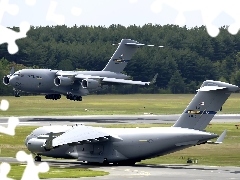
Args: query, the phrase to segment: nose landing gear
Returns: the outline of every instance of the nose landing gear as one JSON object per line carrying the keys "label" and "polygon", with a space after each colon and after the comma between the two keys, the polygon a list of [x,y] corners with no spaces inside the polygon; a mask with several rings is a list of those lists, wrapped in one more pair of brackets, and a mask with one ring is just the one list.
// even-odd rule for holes
{"label": "nose landing gear", "polygon": [[16,97],[20,97],[20,92],[16,90],[14,90],[14,96]]}
{"label": "nose landing gear", "polygon": [[39,156],[37,156],[33,159],[37,162],[41,162],[41,157]]}

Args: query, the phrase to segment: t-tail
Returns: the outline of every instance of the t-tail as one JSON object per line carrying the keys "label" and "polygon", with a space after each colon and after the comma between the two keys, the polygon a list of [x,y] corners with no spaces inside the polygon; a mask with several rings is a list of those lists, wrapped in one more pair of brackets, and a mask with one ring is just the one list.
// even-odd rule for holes
{"label": "t-tail", "polygon": [[226,100],[227,100],[231,93],[239,90],[239,87],[231,84],[219,81],[207,80],[206,82],[205,80],[195,96],[174,125],[173,126],[173,127],[177,127],[193,129],[198,130],[204,130],[217,112],[217,111],[222,110],[222,107]]}
{"label": "t-tail", "polygon": [[118,47],[111,58],[110,59],[108,63],[103,70],[104,71],[109,71],[113,72],[120,73],[123,71],[127,64],[130,60],[138,48],[139,47],[144,45],[134,40],[128,39],[122,39]]}

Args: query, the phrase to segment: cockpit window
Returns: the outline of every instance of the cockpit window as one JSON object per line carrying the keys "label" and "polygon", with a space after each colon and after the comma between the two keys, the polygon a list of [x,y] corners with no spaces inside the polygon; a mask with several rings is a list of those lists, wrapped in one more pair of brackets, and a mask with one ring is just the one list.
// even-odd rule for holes
{"label": "cockpit window", "polygon": [[18,71],[14,73],[13,76],[20,76],[20,71]]}
{"label": "cockpit window", "polygon": [[35,77],[35,75],[28,75],[28,77],[36,78]]}

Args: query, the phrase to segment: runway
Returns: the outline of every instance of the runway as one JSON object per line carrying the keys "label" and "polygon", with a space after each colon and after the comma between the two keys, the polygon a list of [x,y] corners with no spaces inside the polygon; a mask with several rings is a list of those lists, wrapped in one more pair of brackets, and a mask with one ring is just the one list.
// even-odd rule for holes
{"label": "runway", "polygon": [[[141,124],[145,123],[149,124],[174,123],[178,119],[180,115],[178,114],[176,115],[101,115],[79,116],[28,116],[18,117],[20,121],[20,125],[45,126],[43,125],[58,125],[56,124],[63,125],[70,125],[82,123],[83,124],[105,124],[118,123],[137,124]],[[229,122],[239,123],[240,121],[240,114],[222,114],[220,115],[215,115],[211,123],[217,122],[220,123]],[[8,117],[0,117],[0,124],[7,124],[8,120]]]}
{"label": "runway", "polygon": [[93,168],[91,169],[102,170],[110,172],[110,175],[102,177],[92,178],[80,178],[82,179],[95,180],[112,179],[119,180],[124,179],[128,179],[139,180],[137,179],[152,180],[158,179],[165,180],[177,180],[181,179],[188,180],[220,180],[218,179],[225,180],[230,180],[239,179],[240,173],[240,168],[232,167],[210,167],[194,165],[152,165],[154,166],[149,165],[145,166],[146,165],[138,165],[134,166],[123,166],[113,167]]}
{"label": "runway", "polygon": [[[165,164],[159,165],[149,165],[137,164],[133,166],[110,166],[112,165],[102,167],[82,164],[74,160],[54,160],[48,159],[43,161],[48,162],[50,166],[58,166],[62,168],[66,167],[79,168],[89,168],[93,170],[98,170],[105,171],[110,173],[109,175],[97,177],[77,178],[63,178],[66,180],[76,180],[80,179],[93,180],[110,180],[114,179],[116,180],[129,179],[136,180],[140,179],[149,180],[153,180],[161,178],[161,180],[177,180],[181,179],[188,180],[220,180],[218,179],[225,180],[235,180],[239,179],[240,175],[240,167],[221,167],[213,166],[191,165],[163,165]],[[5,162],[17,162],[16,158],[0,158],[0,161]],[[56,180],[58,178],[53,178]]]}

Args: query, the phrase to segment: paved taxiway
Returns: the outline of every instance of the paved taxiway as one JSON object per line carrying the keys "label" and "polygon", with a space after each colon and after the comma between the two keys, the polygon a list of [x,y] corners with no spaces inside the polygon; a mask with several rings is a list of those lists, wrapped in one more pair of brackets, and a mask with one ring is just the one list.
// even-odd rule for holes
{"label": "paved taxiway", "polygon": [[[148,123],[152,124],[159,123],[173,123],[177,120],[180,115],[178,114],[176,115],[101,115],[79,116],[31,116],[19,117],[20,123],[20,125],[33,125],[40,126],[52,124],[53,125],[59,124],[60,125],[66,125],[66,124],[70,125],[78,123],[88,124],[105,123],[126,123],[135,124]],[[210,122],[218,122],[222,123],[227,122],[233,122],[237,123],[240,122],[240,114],[223,114],[221,115],[215,115],[212,121]],[[0,124],[7,124],[8,118],[9,117],[0,117]]]}
{"label": "paved taxiway", "polygon": [[[82,164],[73,160],[54,160],[48,159],[43,161],[47,161],[51,167],[52,165],[62,167],[62,168],[71,166],[74,168],[81,168],[85,167],[89,168],[93,170],[99,170],[109,172],[110,174],[105,176],[86,178],[82,178],[80,179],[93,180],[104,180],[109,179],[109,180],[113,179],[117,180],[128,179],[139,180],[137,179],[152,180],[161,178],[161,180],[177,180],[181,179],[188,180],[220,180],[218,179],[225,180],[235,180],[240,179],[240,167],[223,167],[211,166],[189,165],[145,165],[137,164],[134,166],[104,166],[102,167]],[[9,162],[17,162],[15,158],[0,158],[0,161]],[[71,178],[71,180],[76,180],[81,178]],[[65,180],[68,178],[64,178]]]}

